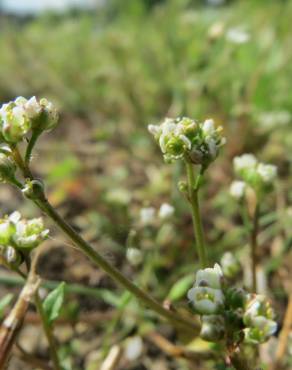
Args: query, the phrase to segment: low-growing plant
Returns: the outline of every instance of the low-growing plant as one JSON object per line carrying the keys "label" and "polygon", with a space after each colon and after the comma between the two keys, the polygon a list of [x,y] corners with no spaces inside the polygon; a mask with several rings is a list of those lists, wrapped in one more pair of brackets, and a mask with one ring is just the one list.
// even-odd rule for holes
{"label": "low-growing plant", "polygon": [[[193,338],[199,335],[203,340],[216,343],[217,347],[216,356],[228,366],[232,366],[236,369],[254,369],[258,365],[257,350],[252,354],[246,351],[247,346],[252,344],[253,348],[267,341],[278,330],[274,311],[267,297],[257,293],[257,236],[259,227],[258,222],[261,203],[272,189],[277,172],[274,166],[260,163],[252,154],[246,154],[234,159],[235,172],[242,179],[232,184],[230,193],[239,200],[239,205],[251,219],[245,219],[251,235],[251,253],[253,284],[247,289],[235,282],[234,278],[242,269],[234,255],[226,254],[212,267],[209,254],[210,247],[206,245],[199,203],[199,194],[204,182],[204,176],[219,154],[226,141],[222,134],[222,128],[209,118],[202,123],[186,117],[173,119],[168,117],[159,125],[149,125],[149,130],[157,142],[166,162],[183,161],[186,169],[186,180],[179,181],[178,187],[190,206],[194,230],[196,251],[201,268],[197,271],[193,287],[188,291],[187,296],[196,316],[182,314],[171,307],[167,308],[125,276],[99,253],[70,226],[53,207],[46,196],[44,183],[39,179],[35,178],[31,170],[32,151],[40,135],[54,128],[58,121],[58,114],[53,104],[45,99],[19,97],[0,108],[0,136],[3,144],[0,150],[0,173],[1,181],[15,186],[48,217],[54,222],[82,253],[86,255],[96,266],[102,269],[115,281],[132,294],[143,304],[165,319],[179,331],[187,333]],[[26,220],[17,211],[0,219],[0,229],[1,259],[5,266],[27,279],[35,274],[39,246],[49,235],[41,218]],[[58,316],[63,304],[65,284],[61,284],[42,301],[38,292],[38,287],[34,287],[33,296],[47,336],[54,368],[58,370],[62,368],[56,345],[52,324]],[[134,266],[143,263],[143,257],[138,249],[131,246],[131,241],[135,236],[135,230],[128,238],[130,248],[127,252],[127,258]],[[165,203],[159,210],[159,218],[164,219],[172,216],[173,208]],[[144,223],[150,223],[154,213],[152,208],[142,210],[141,217]],[[9,353],[8,349],[1,354],[3,364]],[[0,336],[3,344],[12,337]],[[196,320],[199,316],[201,324]]]}

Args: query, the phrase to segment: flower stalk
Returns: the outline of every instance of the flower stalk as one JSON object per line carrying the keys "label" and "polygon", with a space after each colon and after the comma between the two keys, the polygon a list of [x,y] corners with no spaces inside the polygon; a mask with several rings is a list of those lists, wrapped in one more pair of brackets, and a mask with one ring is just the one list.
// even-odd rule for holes
{"label": "flower stalk", "polygon": [[200,173],[197,179],[195,179],[193,166],[190,162],[186,162],[186,166],[188,185],[188,199],[190,203],[194,230],[195,237],[196,241],[196,245],[199,257],[201,267],[204,268],[208,266],[207,254],[205,245],[203,228],[202,223],[199,204],[199,199],[198,195],[200,178],[201,178],[202,174]]}

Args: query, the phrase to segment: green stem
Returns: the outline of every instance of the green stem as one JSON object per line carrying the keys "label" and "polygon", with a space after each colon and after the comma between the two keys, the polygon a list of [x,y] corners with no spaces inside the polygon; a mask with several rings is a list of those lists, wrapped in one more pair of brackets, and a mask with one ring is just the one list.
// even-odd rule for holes
{"label": "green stem", "polygon": [[112,266],[81,237],[71,226],[64,221],[62,217],[58,214],[45,197],[39,197],[35,202],[38,207],[49,217],[54,221],[54,222],[76,246],[83,253],[96,265],[104,270],[110,277],[129,291],[148,307],[169,321],[174,325],[182,328],[194,334],[197,334],[197,329],[192,320],[182,317],[174,312],[166,309],[159,303],[129,280],[114,267]]}
{"label": "green stem", "polygon": [[29,164],[31,159],[32,151],[39,137],[42,132],[43,131],[34,130],[30,139],[28,143],[28,144],[25,155],[25,164],[27,168]]}
{"label": "green stem", "polygon": [[45,332],[49,345],[50,352],[51,356],[53,362],[54,370],[62,370],[61,365],[60,366],[57,350],[57,345],[50,324],[47,319],[46,313],[44,311],[42,303],[39,294],[38,290],[35,295],[35,304],[41,319],[43,328]]}
{"label": "green stem", "polygon": [[257,291],[257,272],[258,258],[257,254],[258,246],[258,242],[259,222],[259,206],[257,202],[256,207],[254,212],[253,219],[252,228],[250,237],[251,251],[252,271],[252,288],[254,293],[258,292]]}
{"label": "green stem", "polygon": [[201,218],[199,204],[199,199],[198,195],[199,187],[199,182],[201,179],[202,173],[195,179],[193,167],[191,163],[186,162],[187,177],[188,183],[188,198],[190,203],[193,223],[194,231],[196,242],[197,251],[199,256],[201,267],[204,268],[208,266],[207,256],[206,251],[203,228]]}
{"label": "green stem", "polygon": [[[17,146],[15,145],[11,145],[12,155],[13,158],[15,162],[18,166],[22,172],[25,179],[33,179],[33,176],[28,166],[25,164]],[[18,186],[16,182],[15,185],[17,185]]]}

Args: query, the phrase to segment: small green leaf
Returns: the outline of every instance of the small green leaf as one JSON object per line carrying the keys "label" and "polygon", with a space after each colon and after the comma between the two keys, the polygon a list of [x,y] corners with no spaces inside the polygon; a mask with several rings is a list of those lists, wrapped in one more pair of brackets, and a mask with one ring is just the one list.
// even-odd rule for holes
{"label": "small green leaf", "polygon": [[53,321],[57,319],[60,313],[60,311],[62,307],[64,299],[65,288],[65,284],[66,283],[62,282],[52,292],[50,292],[43,303],[43,307],[46,314],[47,319],[50,324],[54,322]]}
{"label": "small green leaf", "polygon": [[191,274],[183,277],[176,282],[172,287],[167,297],[168,299],[172,301],[176,301],[182,298],[183,297],[194,282],[195,278],[193,274]]}
{"label": "small green leaf", "polygon": [[9,293],[0,300],[0,319],[2,319],[4,312],[5,307],[9,305],[13,298],[14,297],[13,294]]}

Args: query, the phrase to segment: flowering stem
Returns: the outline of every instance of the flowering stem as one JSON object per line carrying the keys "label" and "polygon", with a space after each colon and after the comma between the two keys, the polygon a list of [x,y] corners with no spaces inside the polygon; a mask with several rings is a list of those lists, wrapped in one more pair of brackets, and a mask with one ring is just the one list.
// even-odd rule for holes
{"label": "flowering stem", "polygon": [[171,311],[166,309],[159,303],[129,280],[114,267],[112,266],[81,237],[71,226],[64,221],[62,217],[58,214],[45,197],[39,197],[35,202],[42,211],[53,220],[56,225],[67,235],[77,247],[80,250],[96,265],[103,269],[111,278],[124,287],[146,305],[154,311],[172,323],[173,325],[181,327],[185,330],[191,331],[194,335],[196,332],[196,328],[192,321],[182,317]]}
{"label": "flowering stem", "polygon": [[199,203],[198,193],[199,189],[199,182],[201,178],[202,174],[201,172],[195,180],[193,166],[191,163],[186,162],[187,177],[188,183],[188,197],[191,207],[192,217],[194,230],[196,241],[197,251],[199,256],[201,267],[204,268],[208,266],[205,243],[204,239],[204,235],[200,212]]}
{"label": "flowering stem", "polygon": [[258,260],[257,256],[258,242],[259,221],[259,206],[257,202],[255,209],[253,217],[252,228],[250,238],[251,250],[252,270],[252,288],[254,293],[258,292],[257,291],[257,268]]}
{"label": "flowering stem", "polygon": [[[165,308],[144,291],[134,284],[115,268],[108,263],[106,259],[93,249],[90,244],[85,241],[58,213],[51,205],[47,199],[44,193],[31,194],[34,202],[47,216],[51,218],[54,222],[78,248],[82,252],[96,265],[101,268],[114,280],[125,288],[152,310],[169,321],[175,326],[180,327],[194,335],[198,333],[198,329],[194,324],[192,320],[182,317],[178,314]],[[28,165],[25,164],[20,153],[19,152],[17,147],[14,147],[14,155],[13,156],[15,161],[21,170],[24,176],[32,180],[34,179]]]}

